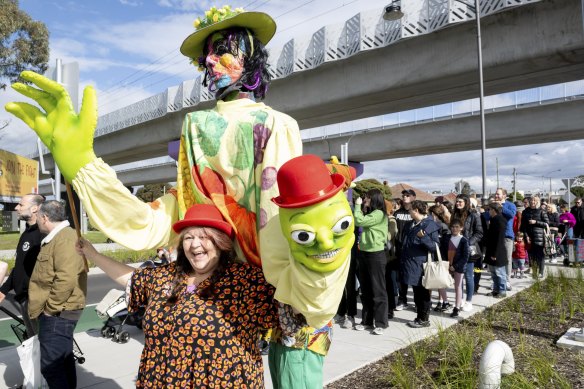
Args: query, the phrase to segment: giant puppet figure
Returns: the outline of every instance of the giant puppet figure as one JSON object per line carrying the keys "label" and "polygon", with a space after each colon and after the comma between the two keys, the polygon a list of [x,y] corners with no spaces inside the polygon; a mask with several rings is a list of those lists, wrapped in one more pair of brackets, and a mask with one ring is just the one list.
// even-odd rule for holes
{"label": "giant puppet figure", "polygon": [[[267,280],[277,287],[282,278],[278,264],[289,260],[290,245],[297,245],[283,235],[280,227],[279,208],[285,205],[270,201],[280,195],[276,181],[278,170],[287,161],[302,154],[302,144],[297,123],[290,117],[256,101],[264,97],[270,80],[265,46],[275,33],[276,25],[269,15],[258,12],[246,12],[226,6],[220,9],[211,8],[202,19],[195,20],[196,31],[182,42],[181,52],[204,72],[204,85],[216,93],[217,105],[212,109],[186,114],[181,134],[176,189],[147,205],[135,198],[117,179],[115,172],[93,152],[93,137],[97,120],[95,91],[90,86],[84,90],[83,103],[78,115],[73,109],[70,98],[62,85],[31,72],[23,72],[21,77],[37,87],[16,83],[12,88],[37,102],[41,109],[26,103],[8,103],[5,108],[32,128],[51,152],[65,179],[73,185],[89,216],[91,223],[115,241],[135,250],[164,246],[171,240],[173,232],[170,226],[182,217],[188,208],[194,203],[211,203],[216,205],[234,229],[238,254],[257,266],[262,266]],[[329,294],[307,299],[315,285],[344,284],[346,275],[338,271],[329,274],[322,268],[320,277],[302,280],[303,273],[293,272],[286,280],[297,278],[292,289],[280,295],[281,301],[303,315],[308,325],[319,328],[325,325],[334,314],[329,306],[339,304]]]}

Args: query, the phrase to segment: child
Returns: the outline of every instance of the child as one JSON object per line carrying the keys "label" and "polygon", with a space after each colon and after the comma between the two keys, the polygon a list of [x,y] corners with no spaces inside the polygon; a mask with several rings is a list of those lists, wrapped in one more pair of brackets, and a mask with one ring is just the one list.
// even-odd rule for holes
{"label": "child", "polygon": [[459,312],[462,308],[462,284],[466,267],[470,256],[470,249],[468,240],[462,235],[462,222],[455,218],[451,223],[450,227],[451,233],[450,240],[448,244],[448,259],[450,263],[450,271],[454,273],[455,305],[450,317],[459,317]]}
{"label": "child", "polygon": [[524,276],[525,260],[527,252],[526,249],[525,244],[523,240],[523,236],[524,236],[522,232],[518,232],[516,235],[516,239],[514,243],[514,247],[512,255],[512,267],[513,271],[511,277],[512,278],[523,278]]}

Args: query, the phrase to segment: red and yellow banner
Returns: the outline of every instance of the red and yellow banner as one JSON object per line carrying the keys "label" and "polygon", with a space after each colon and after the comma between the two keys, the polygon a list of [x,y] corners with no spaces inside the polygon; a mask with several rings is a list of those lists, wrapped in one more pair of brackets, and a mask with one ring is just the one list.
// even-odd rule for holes
{"label": "red and yellow banner", "polygon": [[38,193],[38,175],[39,177],[38,161],[30,159],[0,149],[0,199],[8,199],[16,197],[21,197],[29,193]]}

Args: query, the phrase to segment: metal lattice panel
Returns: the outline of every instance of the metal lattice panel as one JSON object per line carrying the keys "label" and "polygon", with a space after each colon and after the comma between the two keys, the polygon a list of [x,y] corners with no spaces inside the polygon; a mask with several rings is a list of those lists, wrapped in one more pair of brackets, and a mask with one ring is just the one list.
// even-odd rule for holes
{"label": "metal lattice panel", "polygon": [[183,84],[181,83],[180,85],[173,87],[168,88],[166,93],[167,95],[167,112],[173,112],[180,111],[183,107],[183,101],[182,97],[183,93]]}
{"label": "metal lattice panel", "polygon": [[202,81],[202,77],[199,76],[195,79],[187,80],[182,83],[183,87],[183,94],[182,99],[183,103],[182,103],[184,107],[191,107],[197,105],[200,101],[200,92]]}
{"label": "metal lattice panel", "polygon": [[120,129],[124,128],[150,120],[164,116],[166,113],[166,93],[162,93],[150,97],[146,99],[130,105],[124,108],[99,117],[95,137],[101,136]]}
{"label": "metal lattice panel", "polygon": [[325,54],[325,47],[326,41],[325,39],[326,29],[327,28],[323,27],[313,34],[307,49],[305,53],[305,61],[307,69],[311,69],[315,68],[324,62]]}
{"label": "metal lattice panel", "polygon": [[407,10],[404,6],[405,14],[402,23],[402,37],[407,38],[417,36],[428,32],[429,21],[428,0],[423,1],[413,2],[407,2]]}
{"label": "metal lattice panel", "polygon": [[449,0],[429,0],[429,25],[428,27],[430,31],[434,31],[439,29],[447,25],[450,21],[449,15],[450,16],[448,4]]}
{"label": "metal lattice panel", "polygon": [[275,78],[283,78],[287,76],[292,73],[294,65],[294,38],[285,44],[279,57],[277,63],[275,70]]}
{"label": "metal lattice panel", "polygon": [[361,18],[359,13],[350,19],[345,23],[345,35],[344,39],[345,43],[345,56],[348,57],[360,51],[361,33]]}

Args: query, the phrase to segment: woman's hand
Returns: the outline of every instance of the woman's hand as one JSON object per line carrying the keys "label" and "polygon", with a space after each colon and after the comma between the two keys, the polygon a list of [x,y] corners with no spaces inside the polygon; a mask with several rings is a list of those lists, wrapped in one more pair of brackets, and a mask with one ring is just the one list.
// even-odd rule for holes
{"label": "woman's hand", "polygon": [[79,239],[76,243],[75,247],[77,251],[78,255],[85,256],[85,258],[90,259],[94,257],[97,252],[97,251],[90,241],[84,238],[79,238]]}
{"label": "woman's hand", "polygon": [[355,205],[361,205],[363,202],[362,198],[360,197],[358,197],[355,201]]}

